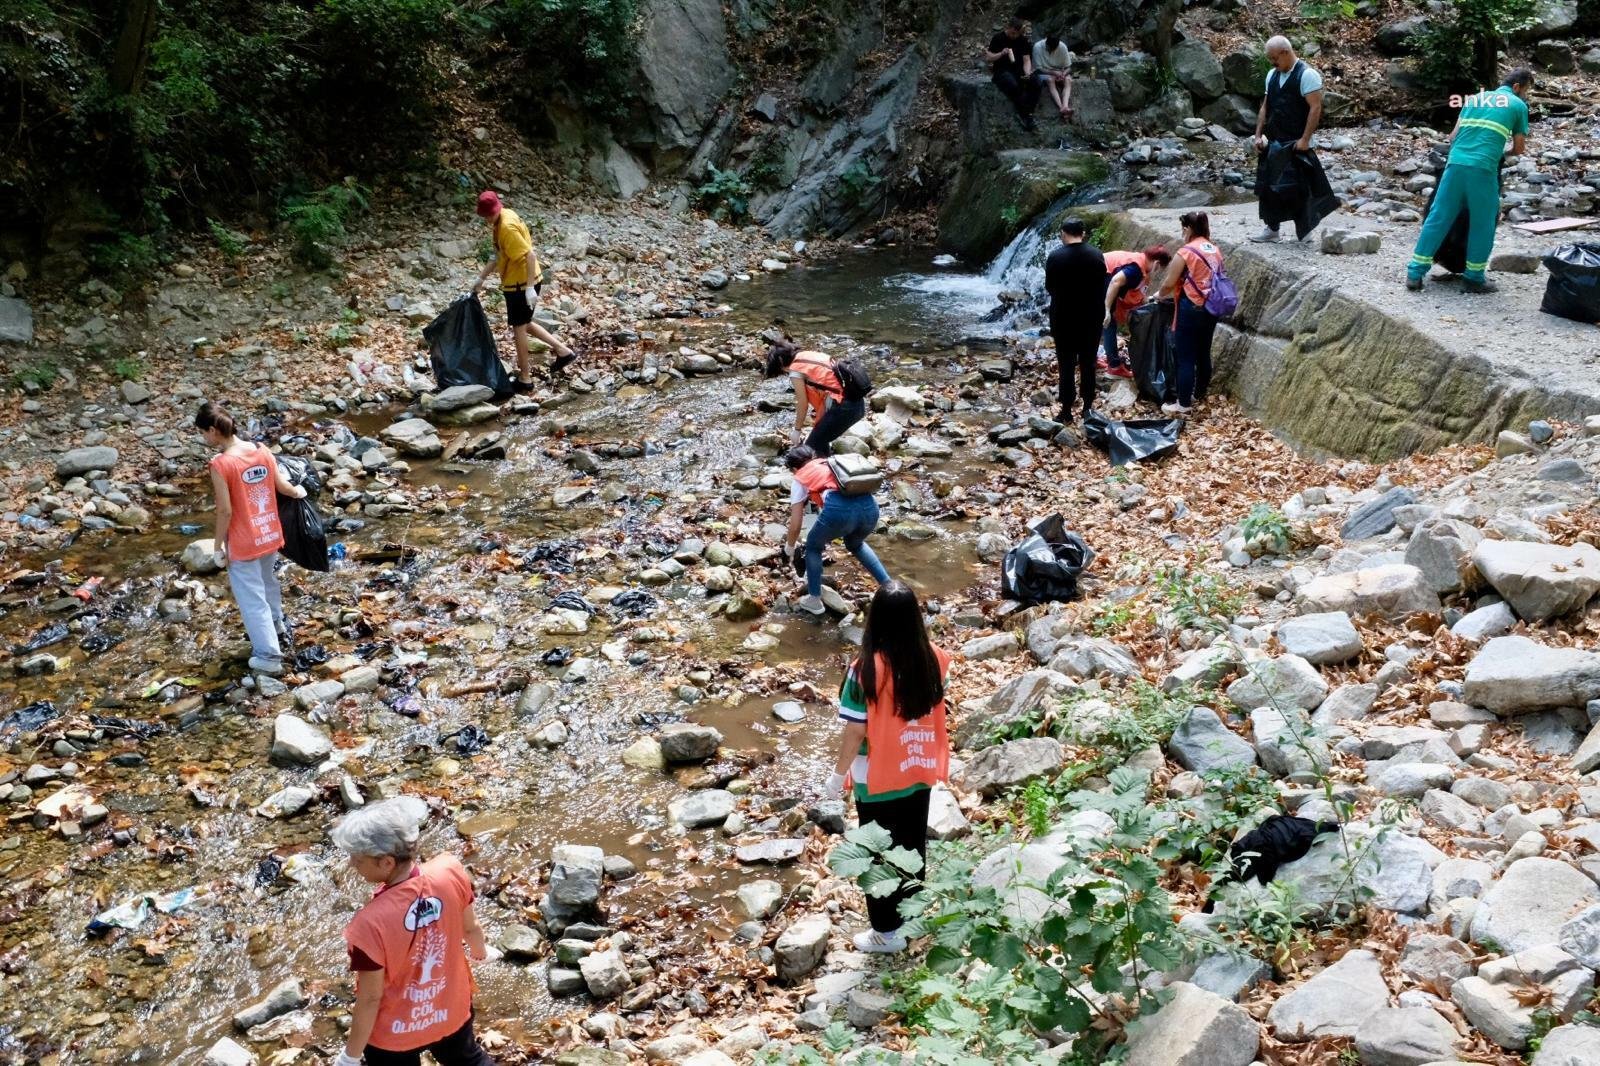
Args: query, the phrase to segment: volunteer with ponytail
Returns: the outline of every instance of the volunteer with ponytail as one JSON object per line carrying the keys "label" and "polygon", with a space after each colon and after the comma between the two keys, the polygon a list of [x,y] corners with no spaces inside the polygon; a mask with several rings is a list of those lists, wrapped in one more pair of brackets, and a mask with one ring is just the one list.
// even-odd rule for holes
{"label": "volunteer with ponytail", "polygon": [[813,423],[811,433],[804,438],[804,443],[824,458],[831,453],[831,443],[867,414],[865,398],[847,399],[845,385],[834,360],[820,352],[799,349],[793,339],[786,336],[769,348],[764,376],[769,379],[787,372],[794,385],[796,412],[791,437],[791,444],[799,444],[809,420]]}
{"label": "volunteer with ponytail", "polygon": [[878,526],[880,511],[872,493],[850,495],[840,489],[838,479],[826,458],[820,458],[808,445],[798,445],[784,453],[783,461],[794,477],[791,489],[789,522],[786,530],[784,553],[799,569],[801,558],[798,546],[806,502],[810,502],[821,508],[805,540],[803,556],[808,595],[797,601],[797,607],[818,617],[826,611],[821,597],[823,549],[834,539],[842,540],[845,546],[881,586],[890,582],[890,577],[866,539]]}
{"label": "volunteer with ponytail", "polygon": [[1146,297],[1146,286],[1153,268],[1158,266],[1164,268],[1170,263],[1172,256],[1163,245],[1154,245],[1141,252],[1116,250],[1104,252],[1108,281],[1105,298],[1106,311],[1103,321],[1102,345],[1106,366],[1111,376],[1129,378],[1133,376],[1127,360],[1119,354],[1117,338],[1119,326],[1125,326],[1132,311],[1143,303]]}
{"label": "volunteer with ponytail", "polygon": [[[907,848],[926,858],[927,823],[932,786],[947,778],[949,759],[945,698],[950,655],[929,641],[917,595],[902,582],[892,581],[879,588],[867,611],[861,653],[849,670],[840,691],[840,718],[845,724],[835,771],[824,785],[824,799],[838,796],[847,779],[852,783],[860,825],[875,823],[889,833],[894,846]],[[898,906],[915,888],[904,881],[898,890],[887,897],[866,897],[871,930],[855,935],[855,946],[863,952],[894,953],[906,948]]]}

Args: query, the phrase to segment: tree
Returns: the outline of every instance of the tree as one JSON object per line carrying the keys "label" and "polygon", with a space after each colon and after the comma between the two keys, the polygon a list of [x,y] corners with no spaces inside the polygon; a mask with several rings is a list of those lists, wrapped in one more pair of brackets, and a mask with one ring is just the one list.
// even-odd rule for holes
{"label": "tree", "polygon": [[142,86],[152,43],[156,34],[157,0],[125,0],[122,9],[122,22],[109,75],[112,88],[120,94],[135,93]]}
{"label": "tree", "polygon": [[1471,40],[1471,63],[1477,86],[1492,86],[1499,83],[1498,50],[1503,39],[1516,32],[1534,25],[1539,19],[1539,0],[1455,0],[1456,24]]}

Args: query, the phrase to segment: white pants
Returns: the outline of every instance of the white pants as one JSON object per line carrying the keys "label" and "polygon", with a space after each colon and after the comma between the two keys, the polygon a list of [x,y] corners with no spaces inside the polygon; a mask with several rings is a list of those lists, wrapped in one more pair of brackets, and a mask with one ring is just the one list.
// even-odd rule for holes
{"label": "white pants", "polygon": [[280,586],[273,569],[278,555],[274,552],[254,560],[229,562],[228,571],[230,586],[240,609],[245,627],[251,643],[253,656],[269,658],[282,658],[282,653],[275,629],[283,624]]}

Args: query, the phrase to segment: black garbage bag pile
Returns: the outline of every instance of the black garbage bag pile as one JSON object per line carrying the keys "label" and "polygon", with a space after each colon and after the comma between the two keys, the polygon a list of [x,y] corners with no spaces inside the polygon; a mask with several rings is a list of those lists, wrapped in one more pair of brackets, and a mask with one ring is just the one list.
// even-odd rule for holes
{"label": "black garbage bag pile", "polygon": [[1180,419],[1140,419],[1120,421],[1107,419],[1098,412],[1091,412],[1084,421],[1085,440],[1107,453],[1113,466],[1123,466],[1131,462],[1162,458],[1176,450],[1184,422]]}
{"label": "black garbage bag pile", "polygon": [[1541,305],[1542,312],[1585,323],[1600,325],[1600,242],[1574,242],[1559,247],[1544,257],[1543,262],[1550,275]]}
{"label": "black garbage bag pile", "polygon": [[278,464],[290,482],[305,489],[307,495],[302,499],[276,494],[284,540],[283,555],[307,570],[326,572],[330,569],[324,520],[311,500],[321,492],[321,482],[312,463],[299,456],[278,456]]}
{"label": "black garbage bag pile", "polygon": [[1130,313],[1128,323],[1129,328],[1128,355],[1139,398],[1156,405],[1176,400],[1175,355],[1172,328],[1173,303],[1170,299],[1143,304]]}
{"label": "black garbage bag pile", "polygon": [[1035,524],[1030,535],[1006,554],[1002,570],[1002,596],[1026,604],[1071,600],[1078,595],[1078,577],[1094,559],[1094,553],[1079,535],[1065,530],[1062,515],[1055,514]]}
{"label": "black garbage bag pile", "polygon": [[512,380],[500,360],[493,332],[486,314],[477,296],[470,293],[455,300],[422,331],[429,348],[431,367],[436,386],[440,390],[459,385],[483,385],[493,390],[497,400],[509,397],[514,392]]}

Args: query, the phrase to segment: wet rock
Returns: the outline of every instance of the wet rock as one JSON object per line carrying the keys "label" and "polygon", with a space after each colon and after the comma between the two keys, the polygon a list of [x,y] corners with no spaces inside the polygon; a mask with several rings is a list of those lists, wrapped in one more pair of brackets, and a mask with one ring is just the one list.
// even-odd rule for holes
{"label": "wet rock", "polygon": [[[576,995],[586,990],[586,984],[583,974],[577,970],[553,966],[546,971],[546,979],[548,988],[552,997],[562,997]],[[626,1058],[618,1056],[622,1063],[626,1066]]]}
{"label": "wet rock", "polygon": [[254,1054],[230,1038],[221,1038],[206,1053],[202,1066],[257,1066],[258,1060]]}
{"label": "wet rock", "polygon": [[791,924],[778,939],[774,946],[776,974],[780,981],[793,982],[810,975],[821,964],[833,927],[827,916],[818,914],[805,917]]}
{"label": "wet rock", "polygon": [[554,687],[546,683],[540,682],[527,685],[519,695],[515,709],[516,716],[524,718],[537,718],[555,693]]}
{"label": "wet rock", "polygon": [[1600,590],[1600,551],[1583,542],[1569,547],[1518,541],[1485,540],[1474,547],[1472,560],[1486,581],[1508,602],[1519,617],[1529,621],[1543,621],[1566,614],[1582,606]]}
{"label": "wet rock", "polygon": [[662,728],[657,738],[663,759],[669,764],[702,762],[715,756],[718,746],[722,743],[723,735],[716,728],[688,723],[675,723]]}
{"label": "wet rock", "polygon": [[662,753],[659,741],[653,737],[642,737],[627,748],[622,755],[622,759],[625,764],[637,769],[659,771],[666,769],[666,761]]}
{"label": "wet rock", "polygon": [[1343,611],[1352,616],[1375,614],[1394,619],[1418,612],[1437,612],[1441,609],[1438,597],[1429,587],[1421,571],[1413,565],[1392,564],[1344,573],[1319,577],[1303,585],[1296,594],[1301,613]]}
{"label": "wet rock", "polygon": [[795,860],[804,852],[805,840],[797,838],[781,838],[760,841],[756,843],[741,846],[736,849],[735,856],[740,863],[752,865],[760,863],[781,864]]}
{"label": "wet rock", "polygon": [[441,414],[458,411],[493,401],[495,395],[492,389],[486,386],[477,384],[450,386],[435,393],[424,393],[420,399],[419,405],[424,414]]}
{"label": "wet rock", "polygon": [[531,741],[547,749],[552,749],[563,745],[569,740],[569,730],[564,722],[558,720],[548,722],[539,727],[530,737]]}
{"label": "wet rock", "polygon": [[1256,764],[1256,751],[1249,742],[1227,728],[1210,708],[1196,707],[1191,710],[1174,732],[1167,746],[1168,757],[1185,769],[1201,774],[1215,770],[1240,769]]}
{"label": "wet rock", "polygon": [[1492,942],[1505,952],[1513,953],[1558,943],[1563,924],[1577,912],[1600,901],[1600,888],[1572,866],[1560,861],[1539,857],[1530,857],[1515,861],[1481,899],[1472,919],[1471,938],[1478,943]]}
{"label": "wet rock", "polygon": [[1043,737],[1008,741],[982,750],[968,763],[962,774],[962,784],[965,789],[991,796],[1007,788],[1060,768],[1066,758],[1061,743],[1053,738]]}
{"label": "wet rock", "polygon": [[1372,1013],[1360,1026],[1356,1034],[1355,1044],[1362,1066],[1421,1066],[1451,1058],[1457,1035],[1455,1029],[1434,1009],[1426,1007],[1385,1007]]}
{"label": "wet rock", "polygon": [[339,680],[328,679],[301,686],[293,690],[294,699],[298,707],[304,712],[313,712],[326,705],[337,703],[344,693],[344,686]]}
{"label": "wet rock", "polygon": [[845,807],[842,800],[823,800],[809,807],[806,812],[808,821],[817,826],[827,834],[836,835],[843,833],[845,822]]}
{"label": "wet rock", "polygon": [[1327,695],[1328,685],[1317,670],[1301,657],[1292,654],[1251,663],[1245,674],[1228,686],[1228,698],[1244,710],[1267,706],[1289,708],[1315,709]]}
{"label": "wet rock", "polygon": [[1372,1015],[1388,1006],[1388,992],[1377,957],[1369,951],[1354,950],[1278,1000],[1268,1013],[1268,1022],[1274,1026],[1277,1039],[1291,1043],[1307,1042],[1323,1037],[1354,1037]]}
{"label": "wet rock", "polygon": [[279,983],[260,1001],[235,1014],[232,1019],[235,1027],[241,1031],[248,1030],[296,1009],[306,1001],[299,979],[291,977]]}
{"label": "wet rock", "polygon": [[605,876],[612,881],[629,880],[637,874],[637,868],[632,861],[623,856],[615,855],[606,855],[603,862]]}
{"label": "wet rock", "polygon": [[595,952],[579,960],[578,967],[589,993],[597,999],[604,1000],[614,998],[633,986],[633,981],[619,951],[614,948],[604,951]]}
{"label": "wet rock", "polygon": [[1223,998],[1186,981],[1171,985],[1171,997],[1157,1012],[1131,1026],[1127,1045],[1127,1061],[1145,1066],[1248,1066],[1256,1057],[1260,1039],[1259,1026],[1243,1009]]}
{"label": "wet rock", "polygon": [[277,819],[289,818],[304,811],[314,802],[316,795],[310,788],[299,786],[288,786],[272,794],[255,809],[254,813],[268,818]]}
{"label": "wet rock", "polygon": [[180,564],[186,573],[203,576],[220,572],[222,566],[217,553],[214,539],[208,538],[192,542],[186,546],[180,557]]}
{"label": "wet rock", "polygon": [[1417,498],[1408,488],[1395,487],[1359,508],[1348,517],[1341,529],[1341,537],[1346,541],[1362,540],[1380,535],[1394,528],[1396,522],[1394,511],[1398,507],[1414,504]]}
{"label": "wet rock", "polygon": [[560,907],[573,911],[580,911],[594,906],[598,901],[604,876],[604,854],[601,848],[591,846],[563,844],[552,849],[552,865],[549,880],[551,899]]}
{"label": "wet rock", "polygon": [[792,701],[781,701],[773,706],[772,710],[775,717],[787,724],[796,724],[804,720],[806,716],[805,708],[799,703]]}
{"label": "wet rock", "polygon": [[1315,665],[1345,662],[1364,651],[1364,643],[1352,623],[1348,614],[1341,612],[1323,612],[1287,619],[1278,626],[1277,639],[1289,653]]}
{"label": "wet rock", "polygon": [[1441,517],[1427,519],[1416,527],[1406,548],[1405,561],[1421,571],[1428,586],[1440,594],[1463,590],[1474,591],[1483,583],[1473,558],[1473,552],[1483,540],[1482,535],[1476,528],[1465,522]]}
{"label": "wet rock", "polygon": [[72,478],[97,470],[110,471],[119,460],[119,454],[116,448],[104,445],[74,448],[63,454],[57,459],[55,468],[56,476],[59,481],[66,482]]}
{"label": "wet rock", "polygon": [[690,793],[672,800],[668,806],[669,819],[675,824],[687,829],[695,829],[721,825],[734,810],[736,799],[732,793],[721,789],[708,789]]}
{"label": "wet rock", "polygon": [[396,448],[401,454],[419,458],[437,458],[443,451],[443,444],[432,425],[423,419],[407,419],[392,424],[380,432],[379,436],[382,441]]}
{"label": "wet rock", "polygon": [[333,750],[331,740],[324,732],[308,722],[291,714],[280,714],[275,718],[270,757],[276,762],[300,765],[316,765],[329,756]]}
{"label": "wet rock", "polygon": [[740,886],[736,893],[739,904],[748,918],[755,920],[765,920],[775,913],[781,904],[784,893],[782,885],[773,880],[757,880]]}
{"label": "wet rock", "polygon": [[494,943],[505,959],[515,962],[530,962],[540,958],[545,940],[536,930],[526,926],[514,925],[504,929]]}
{"label": "wet rock", "polygon": [[1485,643],[1467,666],[1462,697],[1468,704],[1484,707],[1500,715],[1509,715],[1546,708],[1581,706],[1600,695],[1600,655],[1579,649],[1548,647],[1523,636],[1502,636]]}

